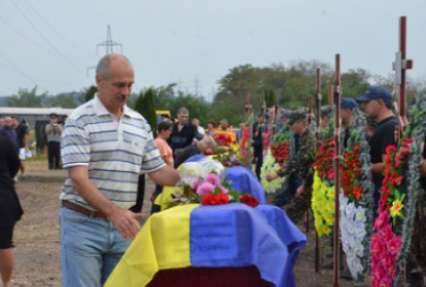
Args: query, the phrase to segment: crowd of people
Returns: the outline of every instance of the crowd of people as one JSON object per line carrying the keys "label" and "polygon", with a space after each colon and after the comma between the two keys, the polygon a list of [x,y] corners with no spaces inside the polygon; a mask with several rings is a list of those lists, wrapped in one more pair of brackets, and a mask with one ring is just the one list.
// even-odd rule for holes
{"label": "crowd of people", "polygon": [[[253,171],[260,180],[264,156],[270,144],[270,138],[284,127],[289,127],[295,144],[289,159],[280,171],[266,175],[266,179],[271,181],[279,177],[287,177],[286,183],[273,199],[271,203],[284,208],[293,221],[299,222],[310,207],[310,196],[312,188],[312,167],[316,151],[315,137],[309,127],[309,122],[313,118],[304,110],[280,111],[272,123],[271,115],[265,110],[257,115],[253,122],[242,123],[234,130],[225,118],[217,124],[210,121],[204,129],[197,118],[190,119],[190,111],[182,106],[177,112],[175,121],[165,118],[158,123],[157,130],[153,132],[145,119],[126,105],[134,82],[134,70],[129,60],[121,55],[111,54],[103,57],[97,65],[96,74],[97,94],[93,99],[74,110],[63,126],[59,124],[57,115],[51,115],[45,130],[48,142],[48,160],[50,169],[64,168],[69,172],[59,199],[61,203],[60,214],[61,260],[63,287],[102,286],[140,228],[142,219],[147,216],[134,207],[141,199],[140,190],[146,174],[156,185],[151,213],[159,212],[159,206],[155,204],[155,199],[162,191],[163,186],[172,186],[180,183],[180,176],[176,168],[192,156],[199,154],[212,154],[217,145],[225,141],[230,144],[242,144],[248,131],[250,136]],[[15,118],[0,119],[0,198],[0,271],[4,285],[9,283],[13,264],[12,245],[13,229],[22,212],[14,187],[13,179],[22,165],[19,160],[19,149],[25,147],[25,123],[18,124]],[[383,179],[384,155],[388,146],[396,143],[400,120],[394,113],[392,99],[388,91],[381,87],[371,86],[365,94],[356,100],[343,98],[341,105],[344,140],[346,144],[352,124],[352,110],[359,104],[369,120],[366,129],[369,135],[372,174],[375,188],[373,209],[376,211]],[[420,268],[416,261],[416,250],[413,250],[407,275],[415,277]],[[321,128],[327,128],[331,110],[327,108],[321,111]],[[426,176],[426,160],[421,169]]]}

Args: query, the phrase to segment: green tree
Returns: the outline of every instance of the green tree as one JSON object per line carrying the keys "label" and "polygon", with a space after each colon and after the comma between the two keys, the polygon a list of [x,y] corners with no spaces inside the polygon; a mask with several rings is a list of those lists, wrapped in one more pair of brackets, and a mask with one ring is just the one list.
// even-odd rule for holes
{"label": "green tree", "polygon": [[135,104],[135,110],[139,112],[146,119],[150,125],[153,131],[153,133],[156,129],[157,125],[155,109],[154,100],[156,92],[154,89],[149,89],[141,92]]}
{"label": "green tree", "polygon": [[370,75],[366,70],[362,69],[352,69],[346,72],[341,75],[342,87],[342,92],[343,96],[348,97],[357,97],[366,92],[369,85]]}
{"label": "green tree", "polygon": [[19,89],[17,93],[10,98],[8,100],[8,105],[12,107],[42,107],[43,100],[47,97],[47,92],[38,95],[37,92],[37,86],[34,87],[34,88],[30,90],[24,89]]}
{"label": "green tree", "polygon": [[84,90],[83,93],[82,97],[80,98],[80,102],[85,103],[83,102],[87,102],[94,98],[94,97],[97,92],[97,87],[93,85]]}

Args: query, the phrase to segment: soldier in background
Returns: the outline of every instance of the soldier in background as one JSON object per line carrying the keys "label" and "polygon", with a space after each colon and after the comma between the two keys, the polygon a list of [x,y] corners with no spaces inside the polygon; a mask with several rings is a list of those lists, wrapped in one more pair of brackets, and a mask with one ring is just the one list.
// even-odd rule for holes
{"label": "soldier in background", "polygon": [[289,160],[282,170],[275,174],[271,174],[267,176],[267,180],[270,181],[280,176],[282,177],[287,176],[288,184],[284,189],[279,192],[274,200],[274,205],[281,206],[288,204],[285,208],[287,213],[290,217],[296,223],[302,219],[304,214],[308,209],[310,205],[311,191],[313,179],[312,174],[312,165],[314,160],[315,150],[315,144],[314,137],[308,127],[308,123],[306,113],[302,111],[297,111],[290,114],[288,124],[294,136],[295,149],[293,153],[289,155]]}
{"label": "soldier in background", "polygon": [[48,165],[49,169],[61,169],[60,148],[61,136],[63,131],[63,127],[59,122],[58,115],[54,113],[49,115],[49,122],[45,128],[45,133],[47,138],[48,146]]}

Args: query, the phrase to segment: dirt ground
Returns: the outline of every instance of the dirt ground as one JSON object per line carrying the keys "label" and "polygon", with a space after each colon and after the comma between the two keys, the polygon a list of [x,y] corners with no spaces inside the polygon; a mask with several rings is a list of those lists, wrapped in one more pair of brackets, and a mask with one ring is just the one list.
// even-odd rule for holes
{"label": "dirt ground", "polygon": [[[16,186],[25,213],[21,221],[17,224],[15,234],[16,256],[17,261],[12,283],[12,287],[38,287],[61,286],[59,231],[58,214],[59,202],[58,198],[65,175],[65,171],[48,171],[45,162],[30,162],[26,177],[18,182]],[[308,237],[308,245],[299,256],[295,270],[298,287],[332,286],[332,270],[323,269],[319,274],[314,272],[313,232],[311,231]],[[145,198],[149,198],[153,189],[152,183],[148,183]],[[353,286],[349,281],[340,280],[340,287]],[[145,204],[144,210],[149,210],[149,204]],[[327,246],[327,240],[322,243]],[[328,263],[331,259],[327,260],[323,262]]]}

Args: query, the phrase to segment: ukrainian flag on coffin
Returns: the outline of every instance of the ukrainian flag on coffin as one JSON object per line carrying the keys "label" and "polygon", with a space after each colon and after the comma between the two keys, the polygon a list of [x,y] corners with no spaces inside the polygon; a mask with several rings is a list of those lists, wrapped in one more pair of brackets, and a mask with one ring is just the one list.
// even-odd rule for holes
{"label": "ukrainian flag on coffin", "polygon": [[147,221],[107,281],[104,287],[145,287],[159,270],[173,269],[189,267],[233,267],[256,266],[262,278],[276,286],[294,286],[294,279],[292,269],[299,250],[306,244],[306,236],[297,229],[281,209],[271,206],[260,206],[256,208],[252,208],[243,204],[235,203],[218,206],[201,206],[194,204],[175,207],[153,215]]}

